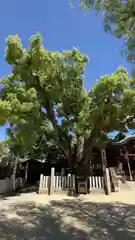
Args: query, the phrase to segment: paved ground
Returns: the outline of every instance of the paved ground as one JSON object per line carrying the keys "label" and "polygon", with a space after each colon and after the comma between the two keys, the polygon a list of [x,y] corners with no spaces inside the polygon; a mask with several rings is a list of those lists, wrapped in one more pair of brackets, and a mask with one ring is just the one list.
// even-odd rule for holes
{"label": "paved ground", "polygon": [[126,191],[122,193],[113,194],[108,196],[101,194],[86,196],[82,196],[77,198],[62,196],[54,196],[38,195],[34,193],[28,194],[22,194],[17,196],[0,199],[0,240],[26,240],[30,239],[35,240],[86,240],[119,240],[121,239],[126,240],[135,239],[135,191]]}

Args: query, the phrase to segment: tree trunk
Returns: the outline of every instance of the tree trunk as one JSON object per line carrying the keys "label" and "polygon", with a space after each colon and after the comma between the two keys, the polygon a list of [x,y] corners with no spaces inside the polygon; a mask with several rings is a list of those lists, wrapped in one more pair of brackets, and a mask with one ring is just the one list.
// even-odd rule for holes
{"label": "tree trunk", "polygon": [[89,178],[88,180],[89,174],[89,169],[91,153],[92,148],[87,148],[87,150],[83,151],[83,141],[78,141],[76,145],[73,147],[71,152],[71,148],[67,149],[66,148],[66,153],[69,153],[65,155],[67,159],[68,165],[70,169],[73,169],[76,177],[76,193],[78,193],[78,183],[79,179],[83,181],[84,181],[87,186],[87,193],[91,192],[90,191],[89,186]]}
{"label": "tree trunk", "polygon": [[16,173],[18,162],[18,157],[16,157],[15,162],[14,168],[13,171],[13,190],[15,191],[16,190],[16,186],[15,182],[16,178]]}
{"label": "tree trunk", "polygon": [[25,167],[25,184],[27,182],[28,174],[29,163],[28,161]]}

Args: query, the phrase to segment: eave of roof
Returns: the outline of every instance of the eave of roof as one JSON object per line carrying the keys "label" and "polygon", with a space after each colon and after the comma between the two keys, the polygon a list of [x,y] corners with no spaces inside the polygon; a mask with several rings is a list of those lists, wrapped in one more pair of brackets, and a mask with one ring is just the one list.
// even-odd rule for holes
{"label": "eave of roof", "polygon": [[108,143],[107,146],[117,146],[115,147],[120,146],[122,146],[129,142],[131,140],[135,140],[135,135],[129,135],[127,136],[123,139],[119,141],[116,142],[114,141],[113,140]]}

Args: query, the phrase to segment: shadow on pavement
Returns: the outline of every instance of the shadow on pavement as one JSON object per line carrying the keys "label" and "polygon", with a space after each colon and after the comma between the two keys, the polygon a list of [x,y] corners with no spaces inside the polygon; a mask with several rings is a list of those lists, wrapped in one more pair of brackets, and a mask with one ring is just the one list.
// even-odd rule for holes
{"label": "shadow on pavement", "polygon": [[0,215],[0,239],[5,240],[25,240],[29,239],[36,240],[52,240],[56,239],[61,240],[88,240],[86,239],[95,240],[118,240],[122,239],[126,240],[135,239],[135,205],[126,205],[118,203],[114,204],[98,204],[90,202],[84,202],[78,199],[66,199],[59,201],[51,201],[50,204],[37,204],[33,202],[27,202],[23,204],[19,204],[15,203],[10,204],[8,209],[5,208]]}

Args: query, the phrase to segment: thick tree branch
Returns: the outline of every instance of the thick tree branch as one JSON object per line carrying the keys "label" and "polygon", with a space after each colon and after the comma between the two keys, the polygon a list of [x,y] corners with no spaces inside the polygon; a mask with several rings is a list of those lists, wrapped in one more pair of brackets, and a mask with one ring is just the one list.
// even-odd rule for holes
{"label": "thick tree branch", "polygon": [[66,141],[66,145],[68,146],[65,146],[65,139],[61,139],[60,141],[60,135],[61,135],[63,134],[59,131],[62,129],[60,129],[56,119],[55,114],[53,108],[53,103],[51,101],[47,100],[46,103],[46,110],[48,119],[50,120],[55,130],[57,136],[59,140],[58,139],[58,143],[64,154],[68,161],[69,165],[71,165],[72,159],[72,154],[71,143],[67,137]]}

